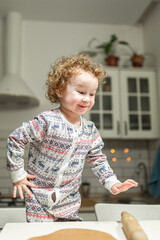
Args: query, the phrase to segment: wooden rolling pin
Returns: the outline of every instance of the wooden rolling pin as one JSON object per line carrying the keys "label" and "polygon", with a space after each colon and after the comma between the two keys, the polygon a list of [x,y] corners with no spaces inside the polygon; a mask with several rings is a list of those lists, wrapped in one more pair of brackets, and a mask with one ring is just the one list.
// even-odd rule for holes
{"label": "wooden rolling pin", "polygon": [[145,233],[134,216],[129,213],[125,211],[124,210],[121,214],[121,220],[123,227],[124,232],[127,238],[127,240],[146,240],[148,239]]}

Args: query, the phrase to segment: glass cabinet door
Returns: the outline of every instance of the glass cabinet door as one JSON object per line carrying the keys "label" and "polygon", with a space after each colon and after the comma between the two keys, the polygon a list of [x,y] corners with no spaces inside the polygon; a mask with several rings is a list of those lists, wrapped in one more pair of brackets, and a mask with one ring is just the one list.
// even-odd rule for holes
{"label": "glass cabinet door", "polygon": [[129,120],[128,118],[129,124],[129,130],[150,130],[151,128],[150,113],[151,115],[150,108],[150,95],[151,97],[149,90],[149,79],[147,78],[136,77],[132,78],[128,77],[127,79],[128,91],[127,90],[128,96],[128,106]]}
{"label": "glass cabinet door", "polygon": [[104,79],[104,83],[100,86],[97,92],[95,100],[95,104],[91,110],[90,111],[90,120],[93,121],[100,132],[101,136],[109,138],[116,137],[116,138],[120,136],[120,127],[119,110],[119,106],[117,109],[117,107],[119,103],[119,96],[118,92],[119,86],[118,71],[114,69],[115,70],[112,70],[106,69],[107,73],[107,77]]}
{"label": "glass cabinet door", "polygon": [[111,77],[109,76],[110,77],[106,77],[104,84],[102,87],[102,117],[103,129],[108,130],[112,130],[113,128],[113,107],[112,100],[113,102],[113,97],[112,90],[113,92],[112,85],[113,81]]}
{"label": "glass cabinet door", "polygon": [[153,114],[154,104],[153,104],[156,93],[155,92],[156,87],[155,86],[155,76],[153,72],[133,71],[132,72],[126,71],[121,72],[121,80],[122,102],[123,112],[122,116],[124,123],[124,136],[137,137],[142,137],[142,138],[155,131],[155,127],[153,126],[154,118]]}

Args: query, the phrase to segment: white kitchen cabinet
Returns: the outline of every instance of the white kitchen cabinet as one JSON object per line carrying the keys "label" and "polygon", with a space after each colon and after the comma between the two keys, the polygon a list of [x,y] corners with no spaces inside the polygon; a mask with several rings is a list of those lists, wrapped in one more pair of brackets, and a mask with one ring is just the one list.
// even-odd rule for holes
{"label": "white kitchen cabinet", "polygon": [[102,137],[111,138],[109,137],[115,138],[120,137],[121,133],[120,132],[120,107],[119,101],[120,103],[119,80],[119,72],[114,68],[109,70],[107,68],[107,78],[105,79],[105,83],[101,86],[100,86],[96,95],[95,104],[91,110],[85,115],[86,118],[94,122],[100,133]]}
{"label": "white kitchen cabinet", "polygon": [[132,68],[130,69],[106,68],[107,73],[107,77],[105,83],[99,89],[97,93],[96,100],[94,107],[89,111],[86,117],[95,123],[100,133],[103,138],[117,138],[140,139],[151,139],[158,138],[158,117],[157,96],[156,75],[154,71],[152,70]]}
{"label": "white kitchen cabinet", "polygon": [[122,128],[122,136],[129,138],[154,138],[158,137],[158,117],[157,113],[158,109],[157,104],[157,95],[156,76],[154,71],[136,70],[132,71],[128,70],[123,70],[120,72],[121,86],[121,96],[122,114],[121,118]]}

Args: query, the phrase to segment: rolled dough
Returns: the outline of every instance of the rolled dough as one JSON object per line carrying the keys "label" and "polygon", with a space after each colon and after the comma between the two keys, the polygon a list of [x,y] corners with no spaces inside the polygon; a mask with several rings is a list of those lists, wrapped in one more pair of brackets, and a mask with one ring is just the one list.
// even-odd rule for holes
{"label": "rolled dough", "polygon": [[29,240],[116,240],[113,236],[107,233],[96,230],[72,228],[70,229],[65,229],[59,230],[50,234],[42,236],[30,238]]}

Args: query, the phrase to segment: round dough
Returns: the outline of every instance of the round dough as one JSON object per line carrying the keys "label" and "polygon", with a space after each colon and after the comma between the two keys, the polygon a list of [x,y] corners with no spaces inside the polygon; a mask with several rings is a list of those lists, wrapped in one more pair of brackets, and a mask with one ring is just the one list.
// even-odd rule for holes
{"label": "round dough", "polygon": [[116,240],[113,236],[107,233],[100,231],[96,230],[72,228],[70,229],[65,229],[59,230],[50,234],[38,237],[34,237],[29,239],[30,240],[85,240]]}

